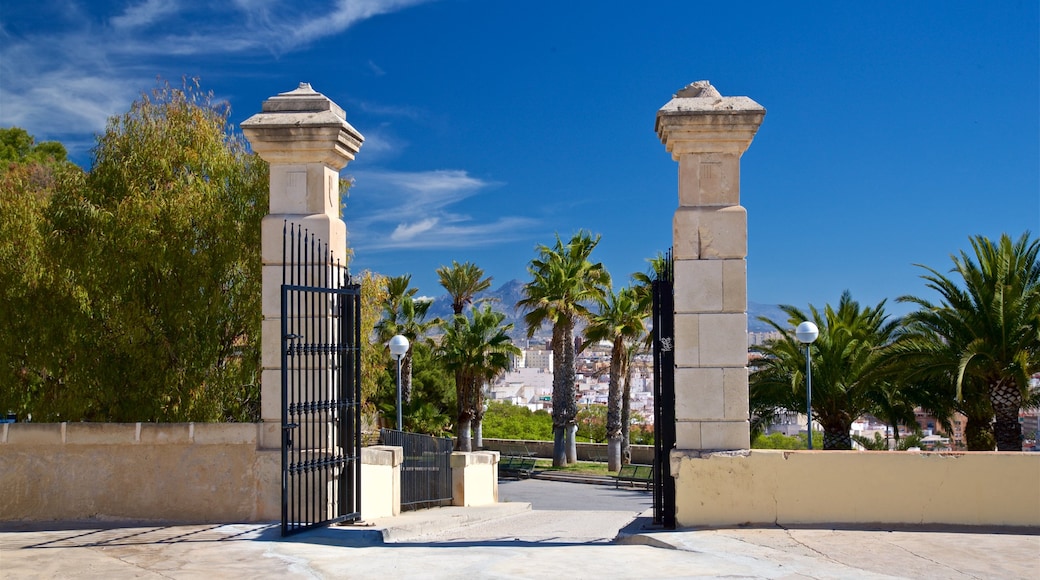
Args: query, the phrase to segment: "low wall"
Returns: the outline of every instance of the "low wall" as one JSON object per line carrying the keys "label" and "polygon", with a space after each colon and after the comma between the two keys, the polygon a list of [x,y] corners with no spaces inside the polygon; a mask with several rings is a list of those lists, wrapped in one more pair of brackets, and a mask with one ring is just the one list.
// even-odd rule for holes
{"label": "low wall", "polygon": [[477,506],[498,503],[498,473],[499,453],[492,451],[480,451],[476,452],[453,452],[450,461],[452,470],[453,500],[452,506]]}
{"label": "low wall", "polygon": [[676,450],[671,455],[671,473],[676,479],[677,524],[684,527],[724,527],[749,524],[938,524],[1040,527],[1040,453],[962,453],[756,450],[714,453]]}
{"label": "low wall", "polygon": [[[537,457],[544,458],[553,458],[553,441],[547,441],[483,438],[483,450],[498,451],[504,455],[518,446],[524,446]],[[578,460],[585,461],[606,461],[607,451],[607,444],[583,443],[578,442],[576,446]],[[652,464],[654,460],[654,447],[647,445],[630,445],[632,462],[638,464]]]}
{"label": "low wall", "polygon": [[0,518],[7,521],[104,519],[123,520],[159,520],[175,522],[237,522],[272,521],[280,519],[280,450],[259,450],[259,424],[199,423],[165,424],[59,423],[13,423],[0,427]]}

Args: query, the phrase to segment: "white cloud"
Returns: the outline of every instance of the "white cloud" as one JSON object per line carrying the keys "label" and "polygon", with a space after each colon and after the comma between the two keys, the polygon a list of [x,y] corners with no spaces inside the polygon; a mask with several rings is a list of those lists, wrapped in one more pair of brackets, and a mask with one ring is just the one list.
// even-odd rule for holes
{"label": "white cloud", "polygon": [[438,218],[427,218],[417,223],[411,224],[399,224],[394,230],[389,239],[395,243],[408,242],[412,241],[420,235],[433,229],[438,223]]}
{"label": "white cloud", "polygon": [[365,170],[353,174],[356,179],[345,216],[350,230],[351,245],[359,250],[373,252],[387,250],[413,248],[419,249],[492,246],[525,238],[538,222],[531,218],[505,214],[495,215],[492,219],[476,218],[458,210],[463,202],[489,188],[500,185],[470,175],[464,170],[441,170],[413,172]]}
{"label": "white cloud", "polygon": [[159,22],[165,17],[178,12],[179,4],[173,0],[146,0],[142,3],[131,5],[119,16],[112,18],[111,22],[112,26],[118,29],[141,28]]}
{"label": "white cloud", "polygon": [[[59,138],[64,142],[76,142],[103,130],[108,117],[125,111],[129,103],[153,82],[156,74],[183,74],[174,58],[197,55],[210,60],[225,55],[280,54],[293,51],[329,36],[339,34],[366,18],[399,10],[431,0],[235,0],[232,4],[198,0],[138,0],[121,11],[106,13],[107,3],[61,3],[59,11],[48,13],[43,5],[35,16],[41,24],[29,27],[17,22],[3,22],[3,41],[0,46],[0,126],[19,125],[41,138]],[[31,30],[24,34],[13,30]]]}

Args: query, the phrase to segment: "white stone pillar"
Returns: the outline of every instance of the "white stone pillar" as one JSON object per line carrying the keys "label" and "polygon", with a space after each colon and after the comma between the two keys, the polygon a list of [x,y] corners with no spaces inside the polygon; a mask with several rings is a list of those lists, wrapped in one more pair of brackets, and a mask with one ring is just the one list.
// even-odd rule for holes
{"label": "white stone pillar", "polygon": [[740,205],[739,184],[740,157],[752,140],[762,122],[766,109],[747,97],[723,97],[706,81],[699,81],[680,90],[657,114],[656,130],[666,148],[679,164],[679,205],[673,220],[675,326],[676,450],[732,450],[749,448],[747,305],[746,286],[747,229],[746,210]]}
{"label": "white stone pillar", "polygon": [[363,136],[348,123],[343,109],[304,82],[295,90],[279,94],[264,101],[262,111],[242,123],[241,127],[255,152],[270,165],[270,213],[262,220],[263,295],[261,405],[262,428],[261,447],[267,449],[281,448],[281,295],[283,252],[283,230],[285,222],[301,225],[318,239],[327,244],[334,256],[346,261],[346,226],[340,218],[339,171],[352,161],[363,143]]}

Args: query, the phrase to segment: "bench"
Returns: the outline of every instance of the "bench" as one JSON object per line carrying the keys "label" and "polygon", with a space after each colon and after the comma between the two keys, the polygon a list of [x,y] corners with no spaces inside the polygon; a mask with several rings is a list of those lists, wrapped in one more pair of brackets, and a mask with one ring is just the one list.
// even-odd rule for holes
{"label": "bench", "polygon": [[530,451],[524,443],[502,443],[500,450],[502,456],[532,457],[536,454]]}
{"label": "bench", "polygon": [[623,483],[634,486],[639,485],[644,485],[646,489],[650,489],[654,480],[654,473],[652,465],[628,464],[630,465],[623,465],[615,477],[616,489]]}
{"label": "bench", "polygon": [[528,478],[532,475],[534,470],[536,461],[534,457],[506,456],[500,459],[498,470],[500,477]]}

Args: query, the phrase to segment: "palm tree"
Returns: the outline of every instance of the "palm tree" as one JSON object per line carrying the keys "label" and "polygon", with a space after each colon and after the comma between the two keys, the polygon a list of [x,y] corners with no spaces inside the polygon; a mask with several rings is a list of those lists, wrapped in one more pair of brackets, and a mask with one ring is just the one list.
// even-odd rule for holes
{"label": "palm tree", "polygon": [[[882,384],[878,379],[883,358],[881,348],[892,342],[899,323],[888,321],[884,309],[884,300],[874,307],[861,307],[846,290],[841,297],[837,310],[828,305],[822,313],[810,305],[813,320],[820,330],[820,335],[812,346],[817,352],[811,357],[813,418],[824,428],[824,449],[851,449],[850,429],[852,422],[872,409],[874,392]],[[781,309],[789,316],[787,328],[765,317],[759,318],[772,326],[781,334],[781,338],[754,348],[763,357],[755,360],[750,378],[751,408],[770,405],[791,409],[805,409],[805,350],[791,329],[799,323],[810,318],[794,306],[782,305]]]}
{"label": "palm tree", "polygon": [[411,401],[412,385],[412,365],[414,345],[417,341],[425,339],[429,329],[440,323],[440,319],[425,320],[432,301],[414,298],[418,290],[410,287],[410,275],[386,278],[386,299],[383,304],[383,319],[374,327],[381,343],[386,343],[395,335],[400,334],[409,339],[409,348],[401,360],[401,379],[402,403]]}
{"label": "palm tree", "polygon": [[491,287],[492,277],[484,277],[484,271],[474,264],[467,262],[460,264],[453,260],[451,267],[441,266],[436,270],[441,284],[452,298],[452,308],[455,315],[462,315],[465,305],[473,303],[475,295]]}
{"label": "palm tree", "polygon": [[[660,280],[670,279],[673,265],[670,250],[668,254],[659,251],[655,257],[645,260],[650,264],[647,272],[636,272],[631,275],[633,282],[632,288],[636,295],[643,318],[650,318],[653,314],[653,282]],[[622,440],[621,449],[622,463],[626,464],[630,463],[631,389],[631,365],[626,375],[622,398]],[[653,333],[648,331],[644,337],[642,348],[646,351],[653,351]],[[629,364],[634,357],[637,349],[632,348],[629,354]]]}
{"label": "palm tree", "polygon": [[589,342],[607,340],[612,342],[610,365],[606,427],[608,442],[608,470],[617,471],[621,468],[623,431],[622,410],[623,384],[629,383],[631,355],[636,342],[645,335],[646,329],[644,322],[647,314],[642,308],[637,291],[631,288],[623,288],[616,293],[609,291],[605,297],[599,297],[599,311],[591,318],[589,326],[585,329],[585,336]]}
{"label": "palm tree", "polygon": [[937,305],[920,297],[902,296],[899,301],[916,304],[920,309],[906,316],[915,336],[913,344],[921,353],[943,352],[942,367],[934,368],[953,377],[957,400],[964,398],[966,381],[973,379],[984,385],[995,420],[993,428],[997,449],[1001,451],[1021,451],[1022,437],[1018,416],[1028,387],[1028,379],[1040,366],[1040,240],[1031,240],[1026,232],[1016,242],[1004,233],[997,244],[982,236],[970,238],[974,256],[962,251],[959,257],[951,255],[958,281],[924,265],[926,286],[939,293],[941,300]]}
{"label": "palm tree", "polygon": [[574,328],[577,320],[587,320],[590,314],[586,306],[604,293],[610,284],[609,274],[601,263],[593,263],[588,259],[601,238],[580,230],[565,245],[557,234],[553,247],[538,246],[539,255],[527,267],[533,279],[524,286],[525,297],[517,305],[526,309],[525,319],[529,338],[546,322],[552,325],[552,347],[554,359],[553,394],[554,466],[563,466],[576,461],[576,418],[578,410],[575,395],[575,359]]}
{"label": "palm tree", "polygon": [[456,426],[459,451],[472,451],[472,445],[470,436],[472,423],[476,417],[475,410],[483,408],[483,392],[485,384],[509,368],[511,355],[519,355],[521,351],[511,341],[507,333],[512,328],[511,324],[502,325],[504,314],[493,311],[488,304],[482,309],[472,309],[470,316],[456,315],[452,320],[442,324],[445,331],[440,347],[440,354],[447,369],[456,373],[459,414]]}
{"label": "palm tree", "polygon": [[[467,262],[460,264],[453,260],[451,267],[441,266],[436,270],[441,286],[451,295],[453,312],[456,317],[461,316],[466,305],[474,302],[476,294],[491,287],[492,277],[484,277],[484,271],[474,264]],[[483,415],[483,409],[463,409],[468,400],[464,395],[465,381],[460,369],[455,372],[457,411],[460,418],[464,416],[471,417],[475,422],[476,439],[478,449],[482,444],[480,421]],[[458,437],[456,445],[461,445],[462,437]],[[459,318],[453,318],[454,321],[459,321]],[[459,427],[463,425],[460,420]]]}

